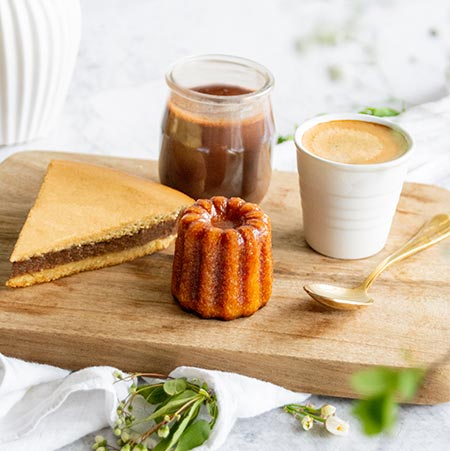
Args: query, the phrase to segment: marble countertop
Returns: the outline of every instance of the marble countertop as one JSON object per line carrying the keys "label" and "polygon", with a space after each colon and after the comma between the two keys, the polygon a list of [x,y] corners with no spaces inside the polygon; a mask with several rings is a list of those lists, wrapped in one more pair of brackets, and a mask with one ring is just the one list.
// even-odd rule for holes
{"label": "marble countertop", "polygon": [[[15,152],[28,149],[58,150],[153,159],[158,157],[159,127],[167,91],[164,81],[164,71],[173,61],[190,54],[209,53],[235,54],[257,60],[271,69],[276,80],[273,102],[278,131],[290,134],[294,125],[315,114],[340,111],[356,111],[365,106],[389,106],[400,109],[444,98],[450,91],[450,4],[445,0],[414,1],[406,0],[380,0],[376,2],[360,0],[257,0],[217,2],[205,0],[128,0],[81,0],[83,16],[82,41],[75,72],[66,103],[57,126],[50,135],[30,143],[0,148],[0,161]],[[450,405],[401,407],[398,425],[391,435],[369,438],[363,435],[351,413],[352,401],[313,396],[312,403],[330,402],[338,407],[338,415],[351,421],[351,431],[347,437],[334,437],[317,428],[307,433],[290,417],[278,409],[253,419],[239,420],[222,451],[319,449],[324,450],[447,450],[450,436]],[[450,150],[446,148],[432,168],[430,160],[419,163],[409,178],[450,188]],[[292,143],[284,143],[274,150],[274,165],[276,169],[295,170],[295,153]],[[63,451],[88,451],[92,443],[93,435],[64,448]],[[441,124],[442,130],[450,130],[448,115]]]}

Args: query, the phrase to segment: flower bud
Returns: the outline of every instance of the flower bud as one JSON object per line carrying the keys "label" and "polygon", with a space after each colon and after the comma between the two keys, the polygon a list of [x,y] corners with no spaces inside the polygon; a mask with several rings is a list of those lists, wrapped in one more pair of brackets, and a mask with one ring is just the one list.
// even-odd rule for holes
{"label": "flower bud", "polygon": [[202,388],[200,388],[198,393],[200,394],[198,395],[201,395],[207,398],[209,398],[209,393],[205,390]]}
{"label": "flower bud", "polygon": [[321,417],[325,419],[335,414],[336,410],[337,409],[333,406],[328,404],[326,404],[321,407]]}
{"label": "flower bud", "polygon": [[125,443],[129,441],[131,437],[130,436],[127,431],[122,431],[121,436],[122,441]]}
{"label": "flower bud", "polygon": [[308,415],[307,415],[302,419],[301,423],[304,430],[309,430],[313,427],[314,423],[314,421],[312,417]]}
{"label": "flower bud", "polygon": [[157,433],[160,438],[165,438],[169,435],[170,431],[170,429],[167,425],[163,425],[158,429]]}

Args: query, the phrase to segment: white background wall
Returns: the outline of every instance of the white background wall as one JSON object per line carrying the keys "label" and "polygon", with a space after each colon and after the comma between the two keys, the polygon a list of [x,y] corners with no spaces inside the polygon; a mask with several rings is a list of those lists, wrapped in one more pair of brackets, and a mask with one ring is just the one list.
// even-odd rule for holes
{"label": "white background wall", "polygon": [[284,133],[290,132],[294,124],[318,113],[340,111],[353,111],[368,105],[406,106],[440,98],[449,92],[450,36],[450,1],[443,0],[165,0],[82,0],[83,24],[82,42],[77,65],[67,101],[57,129],[47,138],[25,145],[0,149],[0,160],[19,148],[55,149],[157,158],[160,120],[166,94],[163,76],[168,66],[177,59],[190,54],[211,52],[236,54],[262,62],[274,73],[276,84],[273,100],[278,130]]}

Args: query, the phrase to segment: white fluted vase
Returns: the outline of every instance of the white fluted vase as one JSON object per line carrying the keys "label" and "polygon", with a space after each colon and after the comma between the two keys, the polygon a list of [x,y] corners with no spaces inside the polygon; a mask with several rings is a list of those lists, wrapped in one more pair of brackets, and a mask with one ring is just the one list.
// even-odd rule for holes
{"label": "white fluted vase", "polygon": [[72,76],[78,51],[81,31],[81,17],[79,0],[0,0],[0,145],[14,144],[45,136],[54,127],[64,102]]}

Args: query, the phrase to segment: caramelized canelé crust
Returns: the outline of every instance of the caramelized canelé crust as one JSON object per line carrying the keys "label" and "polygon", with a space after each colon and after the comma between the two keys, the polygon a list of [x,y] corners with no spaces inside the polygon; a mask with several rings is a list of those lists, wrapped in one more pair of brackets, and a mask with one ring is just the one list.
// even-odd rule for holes
{"label": "caramelized canel\u00e9 crust", "polygon": [[213,197],[209,200],[200,199],[180,216],[174,257],[172,279],[172,293],[184,309],[195,312],[204,318],[215,318],[230,320],[243,316],[250,316],[269,301],[272,290],[273,269],[270,219],[258,206],[238,198]]}

